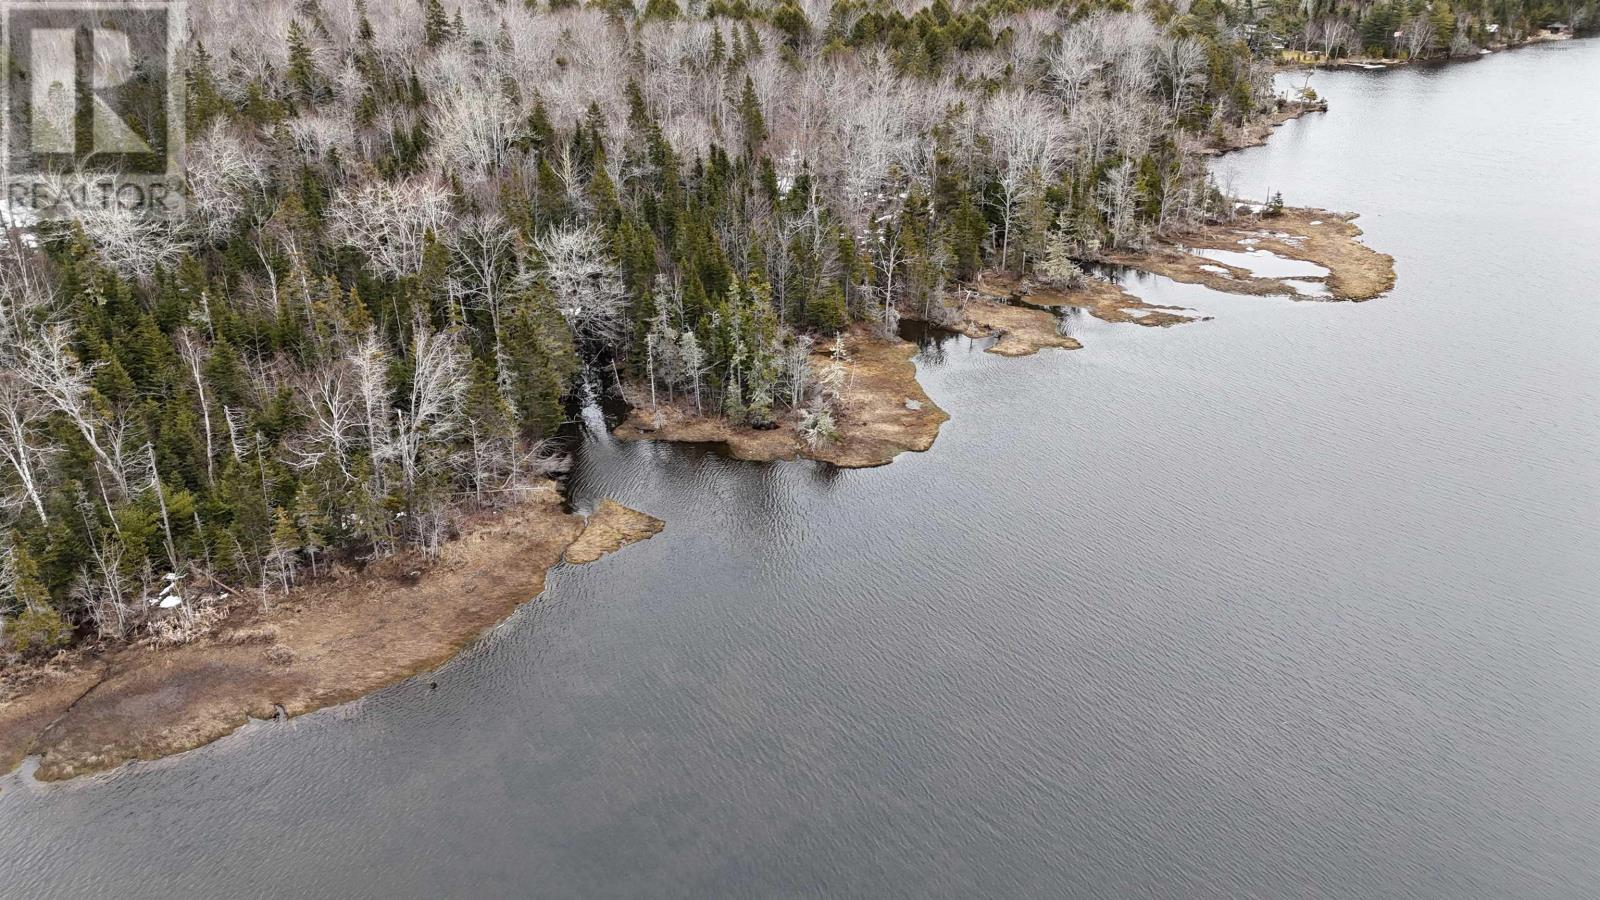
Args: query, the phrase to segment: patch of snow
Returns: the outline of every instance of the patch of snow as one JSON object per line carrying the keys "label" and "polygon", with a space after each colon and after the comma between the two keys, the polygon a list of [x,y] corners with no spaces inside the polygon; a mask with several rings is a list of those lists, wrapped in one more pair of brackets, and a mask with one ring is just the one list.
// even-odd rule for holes
{"label": "patch of snow", "polygon": [[162,609],[171,609],[183,604],[183,599],[179,596],[174,595],[161,600],[158,606]]}
{"label": "patch of snow", "polygon": [[905,402],[906,409],[913,411],[919,411],[923,408],[923,404],[919,401],[908,398]]}

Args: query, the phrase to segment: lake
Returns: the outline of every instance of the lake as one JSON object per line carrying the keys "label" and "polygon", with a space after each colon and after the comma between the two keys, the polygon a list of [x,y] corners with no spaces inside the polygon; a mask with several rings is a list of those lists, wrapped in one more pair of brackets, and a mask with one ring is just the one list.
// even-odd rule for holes
{"label": "lake", "polygon": [[192,753],[56,785],[0,778],[0,897],[760,896],[1194,898],[1589,898],[1600,894],[1600,149],[1600,41],[1567,41],[1443,67],[1313,75],[1332,110],[1284,125],[1267,146],[1219,159],[1216,170],[1243,195],[1360,213],[1368,244],[1397,258],[1394,294],[1360,305],[1228,296],[1151,277],[1129,283],[1148,300],[1194,307],[1214,320],[1162,330],[1073,319],[1086,350],[1007,361],[962,338],[928,343],[919,361],[930,396],[953,416],[932,451],[871,471],[740,463],[699,448],[614,442],[592,422],[571,480],[579,507],[609,496],[668,521],[664,534],[593,565],[553,571],[546,593],[436,674],[286,723],[261,723]]}

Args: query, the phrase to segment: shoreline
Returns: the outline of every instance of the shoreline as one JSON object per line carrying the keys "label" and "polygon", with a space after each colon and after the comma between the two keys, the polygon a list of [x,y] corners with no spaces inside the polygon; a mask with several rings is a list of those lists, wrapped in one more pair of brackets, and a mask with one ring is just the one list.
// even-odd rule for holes
{"label": "shoreline", "polygon": [[1470,55],[1414,58],[1342,57],[1336,60],[1302,61],[1283,62],[1273,68],[1275,72],[1301,72],[1313,70],[1336,71],[1379,71],[1417,66],[1440,66],[1472,62],[1497,54],[1545,44],[1556,43],[1596,36],[1593,30],[1582,33],[1567,32],[1559,34],[1540,33],[1526,37],[1518,41],[1495,44],[1480,48]]}
{"label": "shoreline", "polygon": [[1287,123],[1311,113],[1326,113],[1330,109],[1326,100],[1305,101],[1280,99],[1276,110],[1265,118],[1245,125],[1230,133],[1210,138],[1197,153],[1206,157],[1215,157],[1242,150],[1265,145],[1278,128]]}
{"label": "shoreline", "polygon": [[[556,564],[582,565],[660,532],[664,523],[606,498],[588,519],[566,512],[555,484],[546,480],[513,508],[478,515],[431,565],[412,555],[393,556],[358,572],[340,572],[301,586],[266,611],[240,602],[208,634],[176,648],[136,645],[69,652],[43,664],[0,673],[0,774],[16,770],[28,757],[39,757],[35,779],[52,782],[192,750],[230,734],[253,719],[295,716],[347,702],[440,666],[543,591],[546,574]],[[845,468],[882,467],[902,453],[930,450],[949,415],[932,402],[916,376],[916,343],[876,335],[870,325],[856,325],[847,334],[837,440],[813,448],[799,434],[799,413],[792,410],[774,428],[761,430],[695,414],[685,402],[633,406],[613,432],[618,439],[719,445],[733,458],[752,461],[813,460]],[[1382,295],[1394,285],[1393,258],[1365,247],[1351,215],[1288,207],[1280,215],[1214,225],[1158,241],[1146,250],[1103,254],[1098,259],[1230,293],[1309,299],[1288,282],[1307,279],[1262,277],[1240,266],[1195,255],[1191,250],[1261,252],[1326,267],[1327,299],[1360,302]],[[1059,330],[1059,310],[1076,307],[1108,323],[1161,327],[1207,320],[1186,310],[1150,305],[1114,284],[1094,278],[1068,291],[992,271],[979,276],[948,328],[971,337],[996,339],[986,352],[1011,358],[1047,349],[1077,350],[1084,345]],[[824,365],[831,359],[820,347],[813,360]]]}
{"label": "shoreline", "polygon": [[[735,459],[764,462],[809,459],[851,469],[886,465],[902,452],[926,452],[949,416],[932,403],[915,377],[916,344],[875,334],[870,326],[858,325],[847,334],[849,385],[837,442],[810,448],[798,434],[798,413],[791,411],[773,429],[760,430],[715,416],[698,416],[683,401],[633,405],[613,434],[621,440],[716,445]],[[1097,261],[1148,272],[1230,294],[1280,297],[1297,300],[1362,302],[1382,296],[1396,284],[1392,257],[1363,245],[1353,215],[1312,208],[1285,207],[1279,214],[1216,224],[1163,238],[1144,250],[1101,254]],[[985,352],[1004,357],[1027,357],[1045,349],[1080,350],[1085,345],[1059,330],[1061,308],[1079,308],[1105,322],[1161,328],[1210,320],[1188,309],[1151,305],[1111,282],[1092,279],[1073,289],[1057,289],[1025,277],[991,272],[982,273],[959,305],[945,308],[954,321],[937,321],[908,310],[903,318],[930,324],[976,339],[995,339]],[[1324,269],[1327,274],[1271,277],[1190,251],[1253,254],[1262,262],[1300,262]],[[1326,290],[1324,297],[1305,293],[1317,285]],[[827,362],[826,354],[813,355],[818,364]]]}
{"label": "shoreline", "polygon": [[[838,440],[811,448],[799,433],[798,413],[792,409],[771,430],[733,424],[721,417],[697,416],[684,400],[658,403],[655,410],[645,404],[634,406],[613,433],[620,440],[721,445],[735,459],[763,462],[809,459],[851,469],[885,466],[903,452],[924,452],[932,447],[940,428],[950,417],[933,403],[916,377],[915,344],[874,334],[870,326],[858,325],[845,334],[846,353],[842,408],[837,416]],[[822,366],[830,360],[826,352],[813,353],[813,362]]]}
{"label": "shoreline", "polygon": [[660,532],[664,523],[607,499],[587,519],[562,511],[563,500],[553,482],[544,481],[517,507],[479,516],[428,565],[409,553],[383,560],[359,572],[342,572],[297,588],[264,613],[252,603],[234,606],[212,631],[190,643],[172,647],[133,644],[10,673],[0,690],[0,773],[12,772],[28,757],[39,757],[36,780],[56,781],[191,750],[228,735],[253,719],[292,717],[350,701],[444,664],[543,590],[547,572],[558,563],[584,564]]}
{"label": "shoreline", "polygon": [[[1357,215],[1313,208],[1285,207],[1280,214],[1232,222],[1174,234],[1143,251],[1121,251],[1102,254],[1099,261],[1143,270],[1184,283],[1198,284],[1226,293],[1286,297],[1298,300],[1365,302],[1385,295],[1397,283],[1393,257],[1373,250],[1359,241],[1364,231],[1354,224]],[[1271,262],[1262,252],[1279,259],[1298,261],[1325,270],[1326,274],[1270,276],[1248,267],[1238,254],[1256,254],[1262,262]],[[1325,288],[1325,296],[1301,289],[1315,285]],[[1223,258],[1207,257],[1205,251],[1221,251]]]}

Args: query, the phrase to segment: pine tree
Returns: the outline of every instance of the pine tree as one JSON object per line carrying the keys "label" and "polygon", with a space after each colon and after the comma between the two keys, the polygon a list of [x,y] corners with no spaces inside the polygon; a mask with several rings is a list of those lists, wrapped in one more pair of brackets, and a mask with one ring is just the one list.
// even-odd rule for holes
{"label": "pine tree", "polygon": [[743,124],[746,151],[752,158],[767,136],[767,130],[764,117],[755,90],[752,78],[746,75],[739,103],[740,116]]}
{"label": "pine tree", "polygon": [[298,20],[291,20],[287,39],[289,51],[288,78],[299,99],[305,102],[315,102],[317,90],[317,74],[310,50],[306,43],[305,36]]}
{"label": "pine tree", "polygon": [[720,27],[714,27],[709,63],[709,67],[713,70],[720,68],[727,59],[728,48]]}
{"label": "pine tree", "polygon": [[297,575],[299,566],[298,549],[301,544],[301,539],[287,510],[280,507],[275,511],[269,549],[263,561],[262,584],[264,589],[271,584],[278,586],[282,593],[288,593]]}
{"label": "pine tree", "polygon": [[47,588],[41,579],[38,563],[18,534],[14,531],[11,538],[9,584],[0,587],[9,586],[11,595],[24,609],[34,610],[48,607],[51,599]]}
{"label": "pine tree", "polygon": [[328,522],[318,505],[309,484],[301,484],[297,491],[294,508],[294,523],[299,533],[299,545],[306,553],[311,565],[313,577],[318,576],[317,563],[317,556],[326,546],[324,535]]}
{"label": "pine tree", "polygon": [[426,0],[425,8],[424,39],[426,47],[434,50],[454,37],[454,27],[450,17],[439,0]]}
{"label": "pine tree", "polygon": [[355,8],[358,18],[358,39],[364,43],[369,43],[374,39],[375,34],[369,18],[367,0],[355,0]]}
{"label": "pine tree", "polygon": [[187,73],[187,97],[185,111],[187,116],[189,133],[196,135],[203,133],[214,119],[226,113],[227,106],[217,87],[211,69],[210,60],[203,43],[197,43],[194,55],[194,60]]}
{"label": "pine tree", "polygon": [[1084,273],[1073,259],[1074,243],[1072,236],[1072,224],[1068,211],[1064,209],[1058,215],[1054,226],[1047,235],[1044,258],[1039,268],[1039,273],[1062,289],[1076,287],[1083,281]]}
{"label": "pine tree", "polygon": [[648,0],[641,18],[645,21],[659,20],[668,21],[678,18],[680,14],[680,10],[675,0]]}
{"label": "pine tree", "polygon": [[564,398],[577,368],[577,357],[570,333],[546,292],[533,289],[516,300],[508,314],[507,329],[508,379],[512,387],[511,399],[518,412],[523,430],[533,437],[551,437],[565,420]]}
{"label": "pine tree", "polygon": [[66,645],[71,640],[71,628],[51,603],[49,594],[40,577],[38,565],[25,545],[13,534],[8,570],[9,584],[0,587],[9,587],[9,592],[22,607],[16,616],[4,621],[3,633],[13,652],[22,655],[42,654]]}

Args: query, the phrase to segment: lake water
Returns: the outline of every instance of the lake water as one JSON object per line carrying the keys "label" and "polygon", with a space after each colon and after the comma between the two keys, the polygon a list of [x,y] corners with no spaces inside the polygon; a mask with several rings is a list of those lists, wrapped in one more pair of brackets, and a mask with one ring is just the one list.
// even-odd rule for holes
{"label": "lake water", "polygon": [[1316,74],[1333,111],[1285,125],[1268,146],[1220,160],[1244,194],[1359,212],[1370,243],[1398,259],[1394,295],[1361,305],[1225,296],[1148,277],[1134,286],[1152,300],[1194,307],[1215,320],[1163,330],[1072,320],[1087,350],[1005,361],[958,340],[928,349],[922,363],[929,394],[953,416],[932,451],[871,471],[738,463],[695,448],[619,444],[592,432],[573,478],[580,505],[608,495],[668,520],[664,534],[592,566],[553,572],[546,594],[434,676],[286,723],[262,723],[193,753],[59,785],[0,779],[0,897],[862,896],[1172,898],[1590,898],[1600,895],[1600,109],[1600,42],[1577,40],[1444,68]]}

